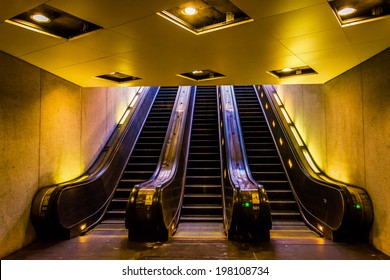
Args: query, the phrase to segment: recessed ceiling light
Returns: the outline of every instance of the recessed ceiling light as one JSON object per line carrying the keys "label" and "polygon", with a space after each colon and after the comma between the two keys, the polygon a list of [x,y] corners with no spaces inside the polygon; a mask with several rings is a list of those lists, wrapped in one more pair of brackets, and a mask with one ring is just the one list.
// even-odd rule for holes
{"label": "recessed ceiling light", "polygon": [[355,13],[357,10],[355,8],[349,7],[345,7],[347,8],[344,8],[340,10],[336,13],[338,13],[338,15],[343,16],[349,15]]}
{"label": "recessed ceiling light", "polygon": [[191,72],[179,74],[177,74],[177,76],[195,81],[204,81],[217,79],[226,77],[225,76],[225,75],[209,69],[205,69],[207,70],[196,70]]}
{"label": "recessed ceiling light", "polygon": [[58,38],[73,39],[80,36],[83,36],[90,32],[103,28],[99,26],[53,7],[45,4],[43,4],[30,10],[24,12],[10,19],[6,20],[6,22],[23,28]]}
{"label": "recessed ceiling light", "polygon": [[300,67],[286,68],[278,70],[269,71],[268,73],[279,78],[284,78],[296,76],[301,75],[313,74],[317,74],[317,72],[310,67],[308,66],[302,66]]}
{"label": "recessed ceiling light", "polygon": [[191,6],[187,3],[159,12],[157,14],[177,25],[197,35],[198,35],[227,28],[254,21],[248,15],[231,2],[228,0],[215,0],[211,1],[199,0],[191,0]]}
{"label": "recessed ceiling light", "polygon": [[183,9],[182,12],[183,14],[188,15],[194,15],[198,13],[196,12],[198,12],[196,8],[191,7],[187,7]]}
{"label": "recessed ceiling light", "polygon": [[[344,27],[348,26],[382,19],[390,16],[390,0],[378,0],[362,1],[340,0],[327,0],[332,9],[341,26]],[[353,5],[351,4],[353,1]]]}
{"label": "recessed ceiling light", "polygon": [[136,80],[138,80],[141,78],[136,77],[126,74],[119,72],[110,72],[110,73],[102,75],[96,76],[99,78],[100,78],[116,82],[121,83],[128,82]]}
{"label": "recessed ceiling light", "polygon": [[46,16],[42,14],[35,14],[30,17],[30,18],[35,21],[37,22],[44,23],[48,23],[52,20]]}

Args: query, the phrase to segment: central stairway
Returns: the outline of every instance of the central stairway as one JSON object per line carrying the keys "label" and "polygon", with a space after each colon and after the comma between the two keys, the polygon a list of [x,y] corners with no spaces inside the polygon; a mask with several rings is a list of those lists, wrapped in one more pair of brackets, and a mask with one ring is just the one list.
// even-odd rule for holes
{"label": "central stairway", "polygon": [[306,227],[303,222],[300,214],[281,161],[271,134],[268,127],[258,99],[255,91],[252,86],[234,86],[235,96],[238,109],[248,162],[253,178],[258,182],[263,185],[267,193],[270,202],[271,214],[273,222],[273,229],[283,229],[288,228],[295,229],[301,227]]}
{"label": "central stairway", "polygon": [[205,222],[223,222],[221,177],[218,120],[218,112],[216,87],[209,87],[199,87],[197,88],[191,135],[186,177],[183,205],[181,211],[180,223]]}

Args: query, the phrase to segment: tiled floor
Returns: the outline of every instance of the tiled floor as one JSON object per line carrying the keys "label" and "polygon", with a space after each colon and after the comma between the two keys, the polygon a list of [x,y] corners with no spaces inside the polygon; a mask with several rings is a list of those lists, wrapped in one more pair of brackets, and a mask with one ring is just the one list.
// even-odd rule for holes
{"label": "tiled floor", "polygon": [[105,226],[100,225],[86,235],[69,240],[57,242],[39,241],[4,258],[10,260],[62,260],[76,260],[80,259],[95,260],[152,260],[191,260],[195,259],[202,260],[254,260],[258,259],[273,260],[313,260],[372,260],[383,259],[390,260],[389,256],[384,255],[367,244],[357,244],[335,243],[319,237],[309,229],[281,230],[271,230],[271,241],[261,243],[252,243],[236,241],[228,241],[222,231],[222,224],[181,224],[175,236],[167,242],[141,242],[127,241],[127,230],[121,226],[117,227],[113,225]]}

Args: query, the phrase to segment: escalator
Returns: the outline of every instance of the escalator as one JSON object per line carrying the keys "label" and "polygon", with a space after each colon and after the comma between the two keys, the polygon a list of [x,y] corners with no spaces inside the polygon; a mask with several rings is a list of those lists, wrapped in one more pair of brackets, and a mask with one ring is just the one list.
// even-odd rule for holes
{"label": "escalator", "polygon": [[258,182],[263,185],[267,193],[269,199],[273,224],[273,229],[284,228],[295,228],[305,226],[303,222],[286,174],[281,161],[270,131],[269,129],[254,88],[250,86],[234,86],[235,97],[239,113],[241,126],[248,162],[253,178]]}
{"label": "escalator", "polygon": [[211,86],[209,87],[203,86],[197,88],[190,143],[183,202],[180,220],[181,223],[185,222],[189,223],[196,222],[218,222],[222,223],[223,219],[220,157],[218,120],[218,111],[216,87]]}
{"label": "escalator", "polygon": [[126,207],[130,193],[134,186],[149,179],[153,174],[157,166],[169,123],[172,110],[175,100],[178,88],[176,87],[161,87],[159,91],[136,144],[122,175],[113,197],[104,217],[102,224],[124,224],[126,211]]}

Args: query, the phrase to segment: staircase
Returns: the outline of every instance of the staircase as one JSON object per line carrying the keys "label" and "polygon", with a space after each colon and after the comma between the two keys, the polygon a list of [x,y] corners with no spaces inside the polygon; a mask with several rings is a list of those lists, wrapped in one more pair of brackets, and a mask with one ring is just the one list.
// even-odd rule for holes
{"label": "staircase", "polygon": [[181,215],[180,222],[222,222],[223,218],[222,205],[221,171],[220,168],[220,157],[218,127],[218,115],[216,87],[197,87],[190,143],[183,204],[181,211]]}
{"label": "staircase", "polygon": [[133,186],[149,179],[153,174],[157,166],[162,148],[169,123],[178,88],[176,87],[161,87],[145,123],[132,153],[118,185],[111,202],[108,208],[102,223],[109,223],[113,224],[118,223],[124,224],[125,215],[128,199]]}
{"label": "staircase", "polygon": [[238,109],[248,162],[253,178],[258,182],[263,185],[267,193],[270,202],[271,214],[273,222],[273,229],[284,228],[296,228],[304,225],[286,175],[270,131],[267,125],[266,120],[262,111],[253,86],[234,86],[235,96]]}

